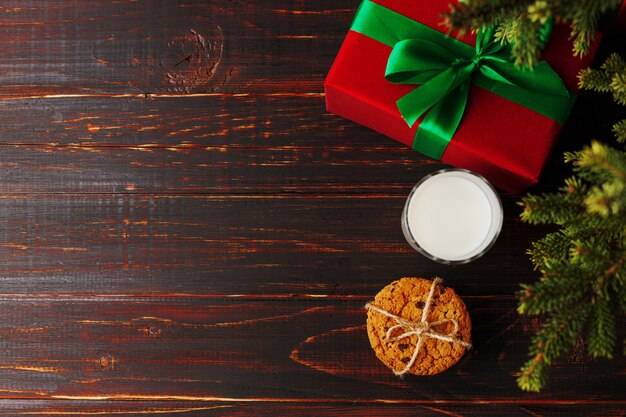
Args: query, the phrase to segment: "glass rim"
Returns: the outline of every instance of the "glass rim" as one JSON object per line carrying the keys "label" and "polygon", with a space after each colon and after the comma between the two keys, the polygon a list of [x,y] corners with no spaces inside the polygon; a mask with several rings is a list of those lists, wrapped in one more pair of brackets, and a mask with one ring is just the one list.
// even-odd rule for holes
{"label": "glass rim", "polygon": [[[412,248],[426,257],[438,263],[449,265],[459,265],[469,263],[485,255],[495,243],[501,232],[503,223],[504,211],[502,203],[498,193],[494,186],[483,176],[467,169],[459,168],[444,168],[428,174],[419,180],[412,189],[407,198],[402,214],[402,229],[406,239]],[[498,209],[500,213],[500,219],[495,229],[495,231],[488,244],[482,250],[468,258],[451,260],[438,257],[432,254],[419,245],[411,232],[408,222],[408,209],[412,197],[419,187],[426,181],[434,176],[442,174],[447,172],[461,172],[472,176],[476,178],[490,190],[495,198],[496,207],[493,207],[492,200],[488,198],[490,206],[494,209]],[[490,228],[493,227],[493,219]],[[481,188],[484,193],[486,191]]]}

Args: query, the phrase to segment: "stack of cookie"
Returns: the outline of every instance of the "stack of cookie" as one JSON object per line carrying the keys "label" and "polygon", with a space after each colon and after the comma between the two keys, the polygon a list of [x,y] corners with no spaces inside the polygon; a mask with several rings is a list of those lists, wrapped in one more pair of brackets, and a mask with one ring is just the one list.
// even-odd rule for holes
{"label": "stack of cookie", "polygon": [[382,289],[368,305],[367,328],[370,343],[378,358],[398,375],[409,373],[416,375],[432,375],[442,372],[456,363],[470,347],[471,323],[465,304],[453,289],[442,286],[439,277],[432,281],[421,278],[403,278],[393,282]]}

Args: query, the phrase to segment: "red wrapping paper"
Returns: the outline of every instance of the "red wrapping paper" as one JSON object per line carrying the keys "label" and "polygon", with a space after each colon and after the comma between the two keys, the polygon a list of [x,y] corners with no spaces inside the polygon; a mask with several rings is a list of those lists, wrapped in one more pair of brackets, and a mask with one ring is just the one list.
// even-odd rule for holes
{"label": "red wrapping paper", "polygon": [[617,17],[614,22],[612,26],[612,31],[614,31],[618,33],[626,35],[626,0],[624,0],[623,4],[619,12]]}
{"label": "red wrapping paper", "polygon": [[[538,181],[542,170],[562,127],[560,123],[497,95],[473,85],[470,91],[468,106],[458,130],[441,158],[442,162],[461,168],[469,169],[484,176],[499,188],[514,194],[522,191]],[[327,110],[366,126],[411,147],[419,122],[410,129],[402,118],[396,106],[396,100],[416,87],[393,84],[385,80],[384,74],[391,48],[361,34],[350,30],[327,77],[325,84]],[[602,35],[598,34],[589,54],[582,59],[572,56],[572,43],[569,39],[570,29],[567,25],[556,25],[552,36],[541,57],[549,62],[570,90],[576,90],[578,70],[590,65]],[[442,13],[448,10],[448,0],[409,1],[402,0],[374,0],[379,4],[446,34],[446,28],[440,25]],[[474,46],[476,37],[468,35],[459,40]]]}

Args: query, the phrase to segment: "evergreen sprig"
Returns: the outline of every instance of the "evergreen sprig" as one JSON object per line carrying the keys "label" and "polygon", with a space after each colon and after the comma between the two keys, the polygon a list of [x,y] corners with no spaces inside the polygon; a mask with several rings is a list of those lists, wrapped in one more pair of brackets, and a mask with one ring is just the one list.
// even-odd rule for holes
{"label": "evergreen sprig", "polygon": [[[534,266],[542,274],[538,282],[523,285],[518,293],[519,300],[518,313],[526,315],[541,315],[546,318],[541,328],[532,339],[528,361],[521,369],[518,384],[523,390],[538,391],[547,384],[550,365],[567,353],[585,334],[588,354],[592,357],[612,358],[617,344],[616,315],[626,313],[626,152],[595,141],[581,151],[565,153],[565,161],[574,165],[574,176],[566,180],[564,186],[555,193],[525,196],[519,204],[524,207],[520,219],[531,224],[555,224],[561,229],[534,243],[528,253]],[[616,102],[626,104],[626,89],[616,86],[626,78],[626,62],[616,54],[612,54],[599,70],[585,69],[579,74],[580,86],[589,90],[612,93]],[[626,140],[626,119],[613,126],[619,142]]]}
{"label": "evergreen sprig", "polygon": [[579,86],[583,89],[600,92],[611,92],[615,101],[622,105],[626,105],[626,62],[618,53],[613,53],[602,65],[599,70],[589,68],[581,71],[579,75]]}
{"label": "evergreen sprig", "polygon": [[452,30],[474,30],[484,26],[496,26],[498,30],[498,37],[501,41],[513,43],[512,52],[519,66],[532,67],[537,63],[543,44],[543,27],[551,19],[569,22],[573,41],[573,53],[578,56],[582,56],[588,52],[597,30],[598,22],[602,15],[608,11],[621,5],[623,0],[461,0],[458,5],[451,5],[451,12],[445,15],[446,23]]}
{"label": "evergreen sprig", "polygon": [[[614,53],[602,64],[600,69],[593,69],[589,68],[581,71],[578,76],[579,80],[579,87],[582,89],[613,94],[613,99],[619,104],[626,105],[626,62],[618,53]],[[613,126],[613,130],[618,142],[622,143],[626,141],[626,119],[617,123]]]}
{"label": "evergreen sprig", "polygon": [[561,229],[532,244],[529,254],[535,267],[542,274],[538,282],[523,285],[518,294],[519,300],[518,313],[526,315],[542,315],[546,318],[541,328],[533,337],[529,352],[530,358],[522,368],[517,382],[523,390],[538,391],[547,383],[550,365],[570,350],[585,333],[589,356],[611,358],[615,350],[617,340],[616,315],[625,312],[626,276],[626,152],[593,141],[590,146],[574,154],[568,154],[567,159],[574,164],[575,173],[558,192],[540,195],[526,195],[519,204],[523,206],[522,221],[534,224],[556,224]]}

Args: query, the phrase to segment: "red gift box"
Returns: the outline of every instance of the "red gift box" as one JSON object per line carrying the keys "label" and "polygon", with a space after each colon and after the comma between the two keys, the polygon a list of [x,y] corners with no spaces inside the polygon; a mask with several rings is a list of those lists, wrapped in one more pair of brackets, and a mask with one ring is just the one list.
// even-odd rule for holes
{"label": "red gift box", "polygon": [[[445,163],[476,172],[484,176],[498,187],[512,193],[519,193],[537,181],[562,127],[559,122],[501,96],[472,84],[469,93],[468,103],[459,127],[440,159]],[[385,71],[392,48],[358,32],[350,30],[326,79],[325,85],[327,110],[366,126],[412,147],[419,124],[419,120],[411,129],[400,113],[395,102],[417,86],[394,84],[385,79]],[[570,35],[570,29],[567,25],[557,24],[541,57],[558,73],[569,90],[576,91],[577,75],[580,69],[590,65],[601,36],[597,36],[589,54],[582,59],[573,56]],[[448,0],[409,1],[403,0],[374,0],[377,4],[445,34],[447,29],[441,25],[442,13],[448,10]],[[458,40],[473,46],[476,42],[476,35],[466,35]]]}

